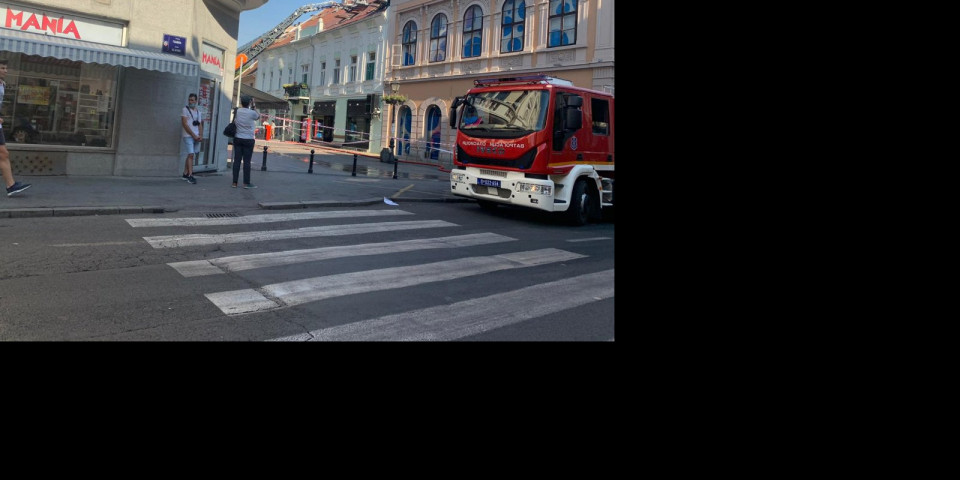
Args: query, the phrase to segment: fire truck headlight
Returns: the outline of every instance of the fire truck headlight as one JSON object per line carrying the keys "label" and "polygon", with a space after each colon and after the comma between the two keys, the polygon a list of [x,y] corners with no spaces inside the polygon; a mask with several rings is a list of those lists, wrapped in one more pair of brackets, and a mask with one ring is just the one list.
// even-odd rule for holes
{"label": "fire truck headlight", "polygon": [[518,183],[518,191],[521,193],[531,193],[543,195],[551,195],[552,190],[551,186],[546,185],[523,183]]}
{"label": "fire truck headlight", "polygon": [[452,174],[451,172],[451,177],[454,182],[466,182],[466,174],[464,173],[459,173],[453,172]]}

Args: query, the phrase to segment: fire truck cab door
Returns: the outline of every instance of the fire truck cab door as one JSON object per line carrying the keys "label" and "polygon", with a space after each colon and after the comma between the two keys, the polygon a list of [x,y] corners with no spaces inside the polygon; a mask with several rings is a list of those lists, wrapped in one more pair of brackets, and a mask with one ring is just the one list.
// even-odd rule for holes
{"label": "fire truck cab door", "polygon": [[583,98],[578,95],[561,91],[556,94],[553,128],[553,144],[551,164],[571,164],[579,160],[583,160],[583,147],[580,143],[582,139],[582,110]]}

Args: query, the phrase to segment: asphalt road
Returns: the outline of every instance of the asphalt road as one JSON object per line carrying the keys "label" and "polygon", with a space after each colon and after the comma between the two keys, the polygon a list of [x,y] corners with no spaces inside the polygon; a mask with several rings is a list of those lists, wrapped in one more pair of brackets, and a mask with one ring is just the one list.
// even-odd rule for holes
{"label": "asphalt road", "polygon": [[187,208],[173,213],[50,218],[0,219],[0,341],[614,341],[614,223],[604,222],[578,227],[566,226],[559,217],[504,206],[490,213],[471,203],[412,203],[272,212],[241,205],[224,216]]}

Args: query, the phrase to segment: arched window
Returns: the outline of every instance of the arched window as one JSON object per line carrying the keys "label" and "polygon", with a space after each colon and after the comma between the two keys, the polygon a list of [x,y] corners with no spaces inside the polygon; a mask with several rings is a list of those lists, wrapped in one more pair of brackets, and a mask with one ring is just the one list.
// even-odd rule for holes
{"label": "arched window", "polygon": [[445,60],[445,55],[447,40],[447,17],[443,14],[438,14],[431,23],[430,44],[430,62],[436,62]]}
{"label": "arched window", "polygon": [[426,127],[425,132],[427,135],[427,139],[425,157],[430,159],[437,160],[439,156],[439,152],[441,136],[441,112],[439,107],[435,105],[431,105],[427,110],[426,119]]}
{"label": "arched window", "polygon": [[524,1],[507,0],[504,4],[502,12],[502,22],[501,53],[522,51],[524,47],[525,14],[526,10]]}
{"label": "arched window", "polygon": [[410,155],[410,146],[412,115],[411,110],[408,106],[403,106],[399,109],[398,114],[396,130],[395,136],[398,140],[396,147],[395,155]]}
{"label": "arched window", "polygon": [[402,46],[403,60],[403,66],[414,65],[416,61],[417,31],[416,22],[410,21],[403,28]]}
{"label": "arched window", "polygon": [[480,55],[481,51],[483,13],[479,6],[475,5],[468,8],[464,16],[463,29],[463,58],[476,57]]}
{"label": "arched window", "polygon": [[577,31],[577,0],[550,0],[549,7],[549,24],[548,47],[554,47],[575,44]]}

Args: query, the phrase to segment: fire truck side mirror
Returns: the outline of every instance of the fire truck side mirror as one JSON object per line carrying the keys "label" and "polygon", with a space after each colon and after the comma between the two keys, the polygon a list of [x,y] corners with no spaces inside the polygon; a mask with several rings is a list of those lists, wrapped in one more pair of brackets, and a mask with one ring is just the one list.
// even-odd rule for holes
{"label": "fire truck side mirror", "polygon": [[461,97],[455,97],[453,102],[449,110],[449,126],[456,130],[457,128],[457,110],[459,106],[464,102],[465,97],[459,96]]}

